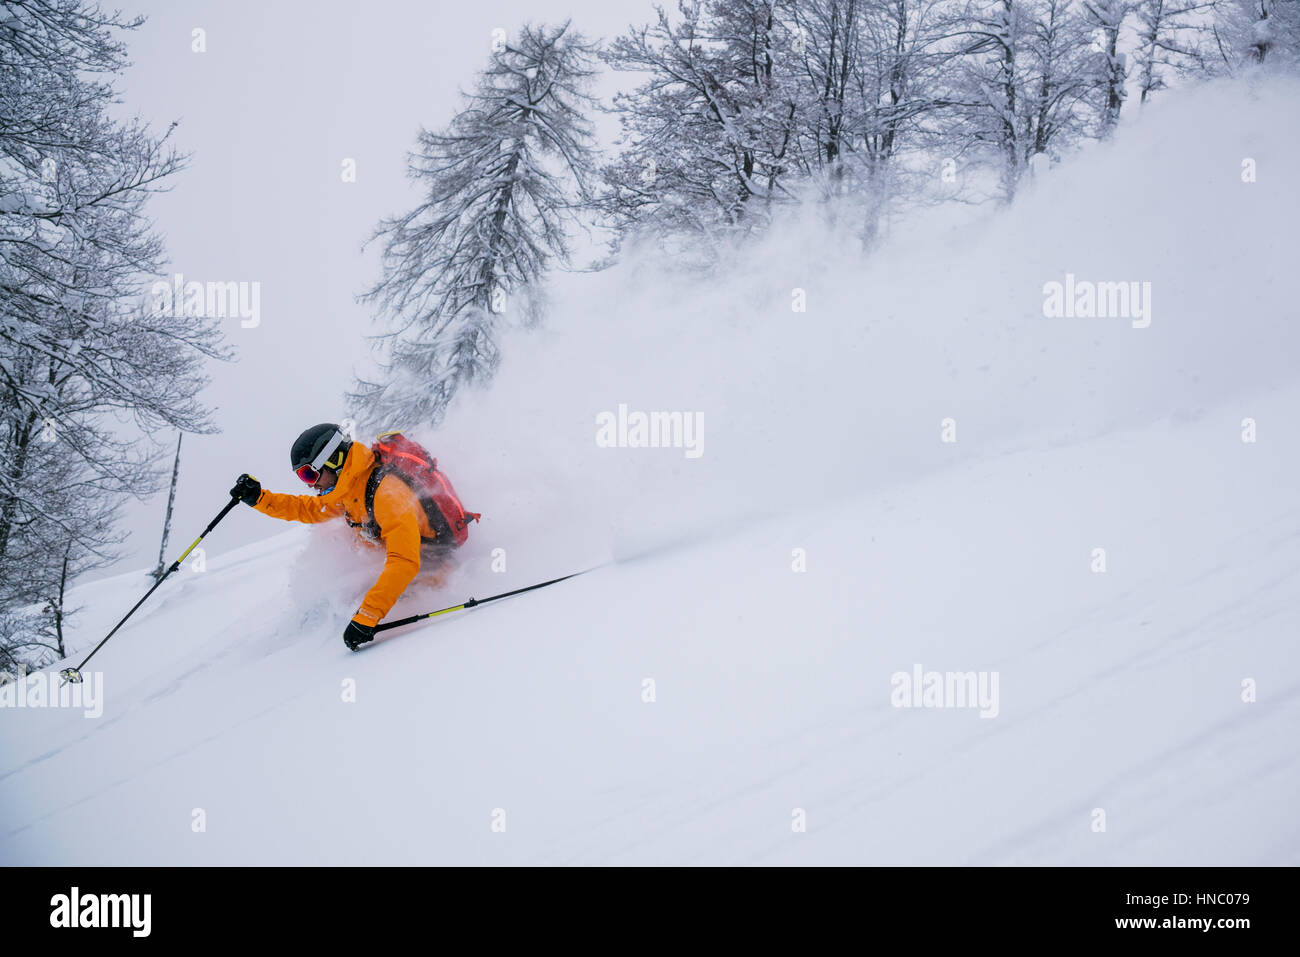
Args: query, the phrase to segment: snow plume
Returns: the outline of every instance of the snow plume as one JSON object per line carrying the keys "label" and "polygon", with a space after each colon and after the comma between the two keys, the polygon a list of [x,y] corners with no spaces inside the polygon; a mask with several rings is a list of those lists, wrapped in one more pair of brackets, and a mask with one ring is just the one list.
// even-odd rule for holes
{"label": "snow plume", "polygon": [[[384,567],[385,551],[383,545],[370,545],[343,521],[333,521],[296,530],[302,536],[302,546],[289,563],[287,597],[283,614],[283,627],[275,629],[277,634],[291,636],[317,630],[335,640],[342,626],[334,627],[340,622],[345,622],[357,612],[361,599],[374,584]],[[457,584],[456,572],[461,564],[461,555],[426,556],[419,574],[406,589],[388,619],[447,606],[449,597],[459,599],[472,596],[447,595],[446,586]]]}
{"label": "snow plume", "polygon": [[305,631],[319,622],[345,620],[356,612],[360,597],[373,584],[383,566],[383,550],[368,547],[345,522],[337,521],[313,526],[306,532],[302,549],[290,566],[286,614],[296,628]]}
{"label": "snow plume", "polygon": [[[936,210],[908,221],[870,258],[826,228],[815,206],[776,224],[764,242],[734,249],[713,272],[693,275],[637,253],[607,271],[559,277],[547,327],[508,340],[498,383],[460,398],[440,435],[423,437],[435,454],[444,454],[466,506],[486,513],[470,549],[507,548],[541,574],[593,559],[613,547],[621,555],[707,535],[741,519],[769,527],[774,541],[797,544],[803,517],[816,503],[860,490],[885,488],[964,458],[1020,447],[1060,444],[1128,424],[1190,417],[1245,390],[1268,388],[1290,376],[1300,334],[1283,306],[1293,298],[1276,287],[1291,270],[1289,242],[1279,241],[1300,211],[1300,187],[1287,170],[1300,144],[1293,80],[1262,85],[1222,82],[1148,104],[1140,121],[1029,184],[1009,210]],[[1069,274],[1100,283],[1148,283],[1155,319],[1143,329],[1127,318],[1044,315],[1045,288]],[[622,442],[600,441],[601,425],[623,414],[682,413],[701,425],[700,456],[628,429]]]}

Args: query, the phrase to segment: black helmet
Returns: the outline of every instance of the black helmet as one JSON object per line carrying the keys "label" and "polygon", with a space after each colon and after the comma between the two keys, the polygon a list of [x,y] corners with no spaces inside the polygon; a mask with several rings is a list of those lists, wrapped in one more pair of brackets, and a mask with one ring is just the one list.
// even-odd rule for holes
{"label": "black helmet", "polygon": [[341,469],[351,444],[339,426],[332,423],[322,423],[303,431],[293,444],[290,451],[291,466],[301,479],[308,484],[315,483],[321,468],[329,468],[336,471]]}

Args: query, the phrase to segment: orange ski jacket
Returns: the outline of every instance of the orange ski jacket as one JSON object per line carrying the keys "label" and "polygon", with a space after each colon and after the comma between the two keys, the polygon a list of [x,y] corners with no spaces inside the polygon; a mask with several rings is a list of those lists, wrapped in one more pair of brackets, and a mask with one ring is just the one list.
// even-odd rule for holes
{"label": "orange ski jacket", "polygon": [[[385,565],[378,579],[365,596],[353,620],[372,627],[380,622],[420,570],[421,537],[433,538],[436,534],[414,492],[398,476],[390,474],[381,479],[374,496],[374,515],[386,553]],[[365,491],[368,480],[377,463],[374,453],[362,443],[353,441],[334,488],[324,495],[293,495],[263,491],[254,507],[265,515],[288,521],[315,523],[346,517],[367,542],[371,542],[362,529],[368,520],[365,502]]]}

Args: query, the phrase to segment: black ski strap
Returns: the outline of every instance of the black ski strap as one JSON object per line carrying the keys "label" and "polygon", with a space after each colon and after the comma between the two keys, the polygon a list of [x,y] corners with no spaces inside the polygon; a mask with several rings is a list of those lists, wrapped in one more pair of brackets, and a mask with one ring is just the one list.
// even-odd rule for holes
{"label": "black ski strap", "polygon": [[421,535],[421,544],[445,544],[453,541],[452,535],[443,516],[435,503],[420,496],[418,491],[412,486],[403,472],[395,467],[381,464],[372,471],[367,482],[365,492],[365,503],[367,522],[362,529],[371,537],[377,539],[382,535],[382,531],[375,517],[374,506],[374,498],[380,483],[389,475],[395,475],[415,495],[436,535],[432,537]]}

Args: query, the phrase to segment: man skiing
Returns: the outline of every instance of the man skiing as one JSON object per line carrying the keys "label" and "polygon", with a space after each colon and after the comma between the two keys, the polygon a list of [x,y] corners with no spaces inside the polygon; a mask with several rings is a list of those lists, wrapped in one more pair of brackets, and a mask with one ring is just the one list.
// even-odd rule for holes
{"label": "man skiing", "polygon": [[427,557],[463,543],[468,522],[480,517],[464,511],[449,484],[423,449],[398,433],[385,433],[372,449],[348,439],[338,424],[324,423],[305,430],[291,446],[291,466],[302,481],[318,491],[315,496],[267,492],[253,476],[242,474],[229,494],[267,515],[288,521],[315,523],[342,517],[372,545],[382,541],[387,553],[383,570],[343,633],[344,643],[352,650],[373,639],[376,627],[420,570],[422,547]]}

